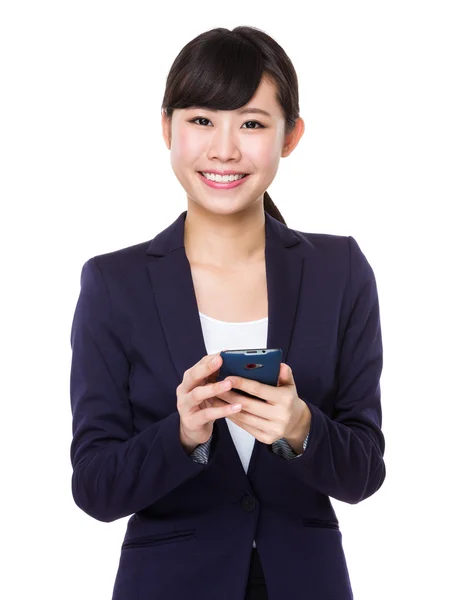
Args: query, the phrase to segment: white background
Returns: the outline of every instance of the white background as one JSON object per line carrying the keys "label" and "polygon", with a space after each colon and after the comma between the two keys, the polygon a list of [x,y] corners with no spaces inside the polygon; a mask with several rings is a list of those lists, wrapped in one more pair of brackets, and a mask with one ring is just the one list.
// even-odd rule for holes
{"label": "white background", "polygon": [[0,162],[2,289],[1,300],[2,362],[1,492],[3,557],[0,596],[6,600],[31,598],[110,599],[127,519],[107,524],[92,519],[76,507],[71,496],[69,367],[71,322],[79,291],[82,264],[92,256],[151,239],[186,209],[186,197],[171,168],[169,153],[161,137],[160,108],[169,67],[183,46],[198,34],[214,27],[256,26],[270,34],[288,53],[299,76],[301,113],[307,129],[294,153],[282,162],[269,192],[290,227],[298,230],[353,235],[373,267],[378,283],[384,343],[382,398],[387,474],[384,485],[374,496],[355,506],[333,501],[341,526],[355,600],[463,599],[462,560],[462,426],[463,252],[461,247],[464,155],[463,20],[459,2],[409,0],[294,3],[235,2],[231,5],[140,2],[60,1],[23,2],[3,1],[0,11]]}

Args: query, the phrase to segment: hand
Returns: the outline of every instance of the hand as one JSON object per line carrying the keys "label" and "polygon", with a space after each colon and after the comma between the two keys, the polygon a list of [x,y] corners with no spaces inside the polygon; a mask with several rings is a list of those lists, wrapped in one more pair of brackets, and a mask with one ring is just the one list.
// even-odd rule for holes
{"label": "hand", "polygon": [[[223,382],[216,382],[217,373],[222,363],[222,359],[219,354],[206,356],[193,366],[185,371],[182,382],[176,389],[177,401],[177,407],[180,417],[180,437],[182,445],[189,450],[193,450],[198,445],[205,442],[212,436],[214,420],[235,414],[242,407],[236,408],[228,403],[224,403],[219,406],[215,405],[213,400],[216,394],[231,388],[230,383],[223,387]],[[216,356],[219,360],[214,366],[211,362]]]}
{"label": "hand", "polygon": [[224,381],[231,381],[233,388],[242,390],[267,401],[245,397],[233,391],[221,392],[212,400],[214,406],[222,407],[240,402],[243,407],[239,414],[227,415],[229,419],[245,430],[252,434],[256,439],[266,444],[271,444],[278,439],[285,438],[289,441],[306,437],[311,423],[311,413],[306,403],[299,398],[291,369],[287,364],[281,363],[277,387],[257,382],[253,380],[236,376],[228,376]]}

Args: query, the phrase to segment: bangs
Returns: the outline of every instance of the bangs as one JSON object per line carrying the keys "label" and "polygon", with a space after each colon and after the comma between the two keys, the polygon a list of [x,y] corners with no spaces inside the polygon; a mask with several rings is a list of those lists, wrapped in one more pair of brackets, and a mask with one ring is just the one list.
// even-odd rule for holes
{"label": "bangs", "polygon": [[259,48],[252,43],[237,35],[232,35],[220,36],[216,35],[196,45],[189,51],[188,44],[183,50],[176,60],[180,59],[176,70],[174,62],[172,71],[177,73],[176,81],[168,82],[167,89],[171,90],[170,98],[166,98],[166,104],[172,109],[179,109],[197,106],[217,110],[236,110],[249,102],[255,93],[261,81],[264,69],[264,64],[262,54]]}

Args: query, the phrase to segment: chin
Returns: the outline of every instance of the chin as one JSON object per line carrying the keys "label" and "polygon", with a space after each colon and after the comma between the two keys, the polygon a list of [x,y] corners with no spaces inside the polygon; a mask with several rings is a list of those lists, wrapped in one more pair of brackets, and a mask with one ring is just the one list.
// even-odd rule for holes
{"label": "chin", "polygon": [[202,211],[220,216],[224,215],[233,215],[250,211],[256,212],[257,203],[262,207],[262,202],[246,200],[240,200],[225,202],[219,199],[207,200],[196,200],[190,196],[189,201],[190,205],[194,204],[196,209],[197,208]]}

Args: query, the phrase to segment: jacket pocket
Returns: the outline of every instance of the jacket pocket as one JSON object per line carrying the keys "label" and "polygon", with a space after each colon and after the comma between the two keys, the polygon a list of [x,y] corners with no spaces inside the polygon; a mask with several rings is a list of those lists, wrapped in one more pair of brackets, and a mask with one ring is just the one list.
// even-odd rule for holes
{"label": "jacket pocket", "polygon": [[313,518],[303,518],[303,525],[306,527],[317,527],[335,529],[339,530],[339,526],[338,521]]}
{"label": "jacket pocket", "polygon": [[143,536],[130,539],[123,542],[122,549],[138,548],[177,542],[187,541],[195,537],[195,530],[186,530],[182,531],[171,532],[160,534]]}

